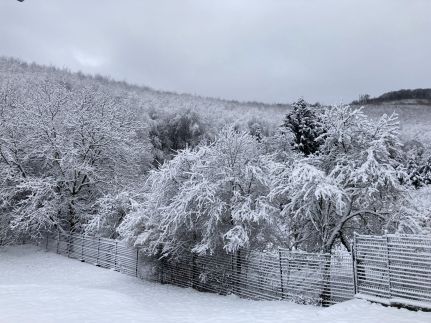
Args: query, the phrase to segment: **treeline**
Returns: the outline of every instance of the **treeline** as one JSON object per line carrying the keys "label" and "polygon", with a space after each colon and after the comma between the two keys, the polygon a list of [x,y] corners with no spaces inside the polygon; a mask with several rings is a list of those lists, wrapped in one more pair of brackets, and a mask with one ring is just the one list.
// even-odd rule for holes
{"label": "treeline", "polygon": [[[209,254],[238,251],[242,249],[269,250],[281,246],[291,249],[328,252],[339,245],[349,250],[353,233],[381,234],[385,232],[412,233],[430,233],[431,213],[424,210],[426,201],[411,198],[409,194],[413,191],[415,177],[406,167],[406,155],[398,136],[398,124],[396,116],[383,116],[377,121],[371,120],[359,110],[344,106],[337,106],[316,110],[300,99],[273,135],[260,139],[229,126],[220,131],[213,142],[182,151],[159,169],[152,171],[144,184],[140,202],[122,220],[117,232],[151,256],[180,258],[190,253]],[[422,174],[422,179],[431,175],[428,158],[427,170]],[[419,185],[427,185],[427,180]]]}
{"label": "treeline", "polygon": [[388,92],[383,94],[376,98],[372,98],[368,95],[361,95],[359,99],[352,102],[352,104],[356,105],[363,104],[372,104],[388,102],[402,100],[422,100],[431,101],[431,89],[400,89],[402,90]]}
{"label": "treeline", "polygon": [[[154,256],[178,257],[191,252],[207,254],[248,248],[269,250],[278,246],[309,251],[329,251],[338,246],[349,249],[352,232],[370,233],[395,232],[429,232],[431,220],[425,197],[431,180],[431,156],[420,142],[402,143],[399,137],[397,116],[383,116],[377,120],[370,120],[361,110],[343,106],[323,107],[310,105],[301,99],[294,103],[293,108],[280,115],[280,107],[251,108],[247,114],[244,107],[220,106],[222,101],[197,99],[188,102],[188,97],[138,89],[104,79],[100,80],[55,69],[45,69],[8,60],[0,61],[1,72],[0,89],[0,240],[12,242],[22,237],[39,235],[49,231],[82,232],[106,237],[126,239]],[[193,104],[207,104],[204,108]]]}
{"label": "treeline", "polygon": [[118,82],[99,76],[94,77],[55,68],[29,64],[17,60],[2,58],[0,64],[0,236],[2,241],[18,238],[29,233],[36,234],[48,230],[61,230],[81,233],[97,214],[111,211],[105,204],[109,202],[121,204],[127,194],[123,193],[126,189],[136,195],[149,170],[158,168],[182,149],[194,147],[200,143],[213,140],[217,132],[227,123],[260,136],[272,132],[273,126],[264,109],[280,111],[281,107],[277,106],[260,107],[253,103],[241,105],[235,102],[202,98],[155,91]]}

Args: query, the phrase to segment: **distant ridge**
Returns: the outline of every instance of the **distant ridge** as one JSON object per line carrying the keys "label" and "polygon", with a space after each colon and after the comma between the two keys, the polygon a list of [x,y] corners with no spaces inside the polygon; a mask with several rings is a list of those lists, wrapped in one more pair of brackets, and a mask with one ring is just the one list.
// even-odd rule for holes
{"label": "distant ridge", "polygon": [[184,92],[178,92],[161,89],[156,89],[146,85],[141,85],[125,81],[121,81],[106,75],[102,75],[97,73],[93,74],[87,73],[80,71],[73,72],[66,67],[59,67],[52,65],[40,64],[36,62],[28,62],[19,58],[0,55],[0,73],[5,71],[17,73],[18,72],[27,74],[31,73],[48,74],[62,74],[77,79],[91,81],[110,86],[114,86],[129,91],[133,91],[139,93],[156,93],[160,95],[174,96],[179,97],[199,99],[199,100],[216,102],[228,105],[241,106],[268,107],[284,109],[290,108],[291,104],[284,102],[263,102],[247,100],[242,100],[230,99],[219,97],[215,97],[207,96]]}
{"label": "distant ridge", "polygon": [[376,104],[388,102],[399,101],[412,100],[411,104],[431,104],[431,88],[420,88],[416,89],[403,89],[395,91],[386,92],[378,97],[372,98],[367,95],[361,95],[359,99],[352,102],[352,104]]}

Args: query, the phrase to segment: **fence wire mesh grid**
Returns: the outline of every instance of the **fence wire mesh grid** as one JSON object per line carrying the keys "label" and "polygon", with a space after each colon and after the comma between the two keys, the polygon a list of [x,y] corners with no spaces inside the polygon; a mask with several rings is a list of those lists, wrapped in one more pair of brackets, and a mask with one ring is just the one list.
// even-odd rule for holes
{"label": "fence wire mesh grid", "polygon": [[420,307],[431,307],[431,236],[403,235],[367,236],[355,236],[354,244],[355,256],[356,293],[363,295],[367,295],[376,298],[380,298],[382,303],[390,303],[409,305]]}
{"label": "fence wire mesh grid", "polygon": [[431,308],[431,238],[426,236],[398,236],[392,235],[378,236],[355,235],[353,261],[351,255],[346,252],[323,254],[293,252],[286,249],[279,249],[277,253],[265,253],[242,250],[234,254],[227,254],[215,256],[201,256],[191,255],[180,262],[162,260],[158,263],[155,271],[154,264],[149,264],[138,249],[130,247],[123,242],[110,239],[78,235],[60,234],[39,241],[39,245],[46,244],[46,249],[92,264],[149,280],[157,280],[161,282],[224,295],[233,294],[246,298],[260,300],[276,300],[285,299],[300,303],[326,306],[352,299],[356,292],[360,297],[389,304],[393,303],[427,308]]}
{"label": "fence wire mesh grid", "polygon": [[45,244],[46,249],[90,264],[109,269],[113,269],[122,273],[133,276],[138,276],[142,277],[143,268],[147,269],[145,263],[139,253],[139,250],[132,248],[123,242],[110,239],[79,235],[60,234],[55,236],[47,236],[45,240],[40,240],[39,245]]}
{"label": "fence wire mesh grid", "polygon": [[353,298],[354,289],[351,257],[347,254],[321,255],[306,253],[295,253],[281,248],[277,254],[269,254],[254,252],[241,252],[224,256],[191,256],[189,261],[178,263],[167,263],[163,268],[162,280],[171,284],[224,294],[232,293],[242,297],[261,300],[289,299],[299,303],[319,305],[328,305]]}

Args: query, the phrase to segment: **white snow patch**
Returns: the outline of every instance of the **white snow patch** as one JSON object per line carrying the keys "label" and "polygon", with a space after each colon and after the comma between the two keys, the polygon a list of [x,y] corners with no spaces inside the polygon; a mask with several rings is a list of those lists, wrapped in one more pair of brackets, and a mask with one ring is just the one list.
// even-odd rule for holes
{"label": "white snow patch", "polygon": [[240,322],[249,323],[253,322],[324,323],[431,323],[431,313],[414,312],[403,309],[388,308],[361,300],[353,300],[327,308],[314,307],[279,301],[250,301],[231,296],[227,297],[143,281],[61,256],[43,251],[32,246],[0,247],[0,323],[31,322],[64,322],[176,322]]}

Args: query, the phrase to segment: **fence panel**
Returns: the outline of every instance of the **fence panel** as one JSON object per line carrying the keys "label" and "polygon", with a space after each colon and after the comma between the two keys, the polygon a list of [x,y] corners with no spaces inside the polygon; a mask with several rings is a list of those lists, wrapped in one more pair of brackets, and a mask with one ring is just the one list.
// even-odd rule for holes
{"label": "fence panel", "polygon": [[329,305],[353,298],[354,291],[351,256],[347,253],[321,254],[292,252],[284,249],[280,254],[283,274],[283,297],[301,303],[311,304],[328,306]]}
{"label": "fence panel", "polygon": [[362,294],[385,298],[390,298],[389,285],[388,256],[388,251],[386,245],[386,237],[378,236],[355,236],[355,253],[356,265],[357,293]]}
{"label": "fence panel", "polygon": [[372,298],[380,298],[382,303],[393,304],[409,305],[420,307],[431,307],[431,236],[406,235],[365,236],[358,234],[355,238],[355,250],[357,286],[357,292],[361,295]]}
{"label": "fence panel", "polygon": [[388,262],[390,279],[389,280],[389,286],[391,298],[396,299],[398,298],[411,300],[414,302],[431,302],[431,237],[420,237],[402,236],[388,235]]}
{"label": "fence panel", "polygon": [[133,276],[138,276],[138,272],[139,256],[137,250],[122,242],[111,239],[93,237],[89,236],[72,234],[58,234],[53,236],[47,236],[46,248],[59,254],[63,255],[105,268],[112,269]]}

